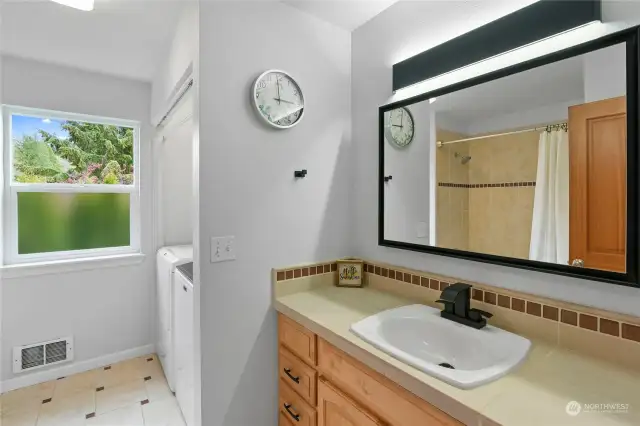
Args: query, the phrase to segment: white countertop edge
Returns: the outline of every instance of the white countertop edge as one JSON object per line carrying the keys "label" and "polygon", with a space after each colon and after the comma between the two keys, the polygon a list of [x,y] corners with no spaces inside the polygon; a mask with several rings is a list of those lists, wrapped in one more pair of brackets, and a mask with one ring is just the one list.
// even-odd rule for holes
{"label": "white countertop edge", "polygon": [[334,332],[325,328],[282,303],[276,299],[274,305],[277,311],[289,317],[339,349],[361,362],[367,366],[435,407],[467,425],[480,425],[481,419],[485,419],[485,416],[462,402],[443,393],[424,382],[402,371],[393,365],[377,356],[371,352],[346,340]]}

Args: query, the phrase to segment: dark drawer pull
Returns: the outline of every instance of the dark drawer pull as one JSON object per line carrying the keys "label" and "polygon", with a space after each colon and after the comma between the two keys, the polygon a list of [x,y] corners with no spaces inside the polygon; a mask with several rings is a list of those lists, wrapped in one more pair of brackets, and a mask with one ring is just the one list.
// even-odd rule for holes
{"label": "dark drawer pull", "polygon": [[284,371],[287,376],[297,384],[301,383],[300,382],[300,377],[295,377],[291,375],[291,369],[284,368]]}
{"label": "dark drawer pull", "polygon": [[188,292],[188,290],[186,286],[183,286],[183,290],[186,292]]}
{"label": "dark drawer pull", "polygon": [[295,421],[299,422],[300,418],[300,415],[298,414],[294,414],[290,409],[290,407],[293,405],[285,403],[284,406],[285,409],[289,414]]}

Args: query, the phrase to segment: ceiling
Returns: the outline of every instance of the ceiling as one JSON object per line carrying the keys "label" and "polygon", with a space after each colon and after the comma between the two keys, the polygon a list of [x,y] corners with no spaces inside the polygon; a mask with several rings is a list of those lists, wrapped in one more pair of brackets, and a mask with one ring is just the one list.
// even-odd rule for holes
{"label": "ceiling", "polygon": [[284,0],[284,3],[315,16],[349,31],[354,30],[398,1],[399,0]]}
{"label": "ceiling", "polygon": [[102,0],[96,0],[94,12],[83,12],[45,0],[35,1],[6,1],[2,5],[1,52],[5,54],[140,80],[151,81],[174,32],[184,1]]}
{"label": "ceiling", "polygon": [[570,101],[578,100],[584,97],[584,61],[583,56],[578,56],[550,64],[438,97],[433,106],[439,116],[461,123],[468,123],[487,118],[530,110]]}

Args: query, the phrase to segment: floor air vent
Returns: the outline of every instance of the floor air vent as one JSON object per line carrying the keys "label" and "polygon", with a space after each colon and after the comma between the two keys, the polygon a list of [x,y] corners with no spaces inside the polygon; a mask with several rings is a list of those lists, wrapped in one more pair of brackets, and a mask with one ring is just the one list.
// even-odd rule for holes
{"label": "floor air vent", "polygon": [[62,339],[17,347],[14,348],[13,370],[16,373],[39,368],[50,365],[73,360],[73,350],[72,337],[68,337]]}

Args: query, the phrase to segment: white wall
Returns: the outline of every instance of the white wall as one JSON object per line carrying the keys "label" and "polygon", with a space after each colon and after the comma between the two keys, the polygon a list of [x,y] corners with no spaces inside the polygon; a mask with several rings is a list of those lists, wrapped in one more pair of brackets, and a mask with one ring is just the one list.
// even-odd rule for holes
{"label": "white wall", "polygon": [[192,88],[167,119],[165,126],[161,131],[162,136],[156,140],[157,155],[155,167],[158,172],[156,183],[158,187],[156,193],[158,200],[158,225],[157,246],[192,244],[193,234],[192,214],[194,209],[193,202],[193,137],[194,133],[193,112],[193,90]]}
{"label": "white wall", "polygon": [[[246,1],[201,2],[200,9],[200,141],[199,145],[201,293],[202,424],[208,426],[277,425],[277,349],[276,314],[271,305],[270,269],[277,266],[329,259],[350,254],[348,218],[353,157],[350,146],[350,33],[278,2]],[[270,129],[256,116],[251,103],[250,87],[261,72],[273,68],[289,71],[299,82],[307,100],[305,117],[299,125],[289,130]],[[210,236],[236,235],[237,261],[210,264]],[[298,169],[308,169],[307,178],[295,181],[292,174]]]}
{"label": "white wall", "polygon": [[3,324],[2,333],[2,380],[13,378],[11,364],[11,350],[15,346],[71,335],[75,338],[75,363],[153,343],[153,318],[155,306],[154,259],[152,243],[151,210],[150,127],[149,122],[150,88],[149,84],[11,57],[2,57],[2,101],[6,104],[141,121],[141,238],[142,250],[148,256],[141,264],[109,268],[99,268],[55,275],[42,275],[17,278],[2,277],[3,298],[2,303]]}
{"label": "white wall", "polygon": [[168,103],[174,92],[178,83],[185,74],[190,72],[194,60],[198,53],[198,9],[197,2],[188,2],[181,14],[172,39],[164,58],[158,66],[158,70],[153,80],[151,102],[151,112],[152,122],[155,126],[167,111]]}
{"label": "white wall", "polygon": [[584,58],[584,73],[585,101],[590,102],[626,95],[626,45],[620,44],[586,54]]}
{"label": "white wall", "polygon": [[[356,167],[354,180],[352,222],[355,233],[351,236],[357,244],[354,254],[363,257],[466,279],[621,312],[637,314],[637,307],[640,303],[640,292],[636,289],[534,272],[381,247],[377,245],[378,112],[377,107],[388,102],[391,97],[392,64],[402,59],[479,25],[483,19],[490,20],[504,15],[508,10],[526,2],[494,0],[490,2],[484,1],[419,2],[403,1],[397,3],[352,33],[352,98],[353,136]],[[636,2],[604,2],[603,13],[606,24],[587,27],[554,40],[544,42],[498,58],[398,92],[394,100],[426,91],[521,60],[537,56],[560,46],[573,44],[640,22],[640,4]]]}
{"label": "white wall", "polygon": [[[3,289],[2,280],[0,274],[0,394],[4,392],[4,386],[2,381],[4,366],[4,360],[7,356],[3,349],[3,344],[4,340],[2,336],[3,326]],[[3,58],[0,54],[0,105],[4,103],[3,86],[2,82],[3,76]],[[0,199],[4,199],[4,174],[0,172]],[[4,150],[0,150],[0,164],[4,164]],[[0,241],[4,241],[4,230],[2,226],[0,226]],[[0,4],[0,35],[2,28],[2,4]],[[3,120],[0,120],[0,135],[4,135],[3,126]],[[0,223],[4,222],[3,211],[4,209],[0,208]],[[4,259],[4,248],[0,246],[0,259]],[[0,49],[1,47],[2,40],[0,37]],[[0,140],[5,137],[0,136]]]}
{"label": "white wall", "polygon": [[414,139],[407,147],[397,148],[385,139],[385,176],[391,175],[392,179],[385,184],[385,238],[394,241],[401,241],[419,244],[429,244],[430,202],[430,179],[431,169],[429,165],[431,161],[432,129],[432,115],[428,100],[408,107],[414,120]]}
{"label": "white wall", "polygon": [[[539,125],[561,121],[568,119],[568,107],[584,103],[584,99],[575,99],[570,101],[549,105],[542,107],[519,111],[507,114],[499,115],[473,121],[468,123],[464,132],[469,135],[474,135],[493,132]],[[439,119],[438,114],[435,118]]]}

